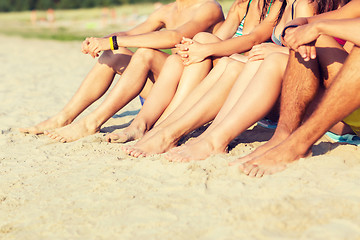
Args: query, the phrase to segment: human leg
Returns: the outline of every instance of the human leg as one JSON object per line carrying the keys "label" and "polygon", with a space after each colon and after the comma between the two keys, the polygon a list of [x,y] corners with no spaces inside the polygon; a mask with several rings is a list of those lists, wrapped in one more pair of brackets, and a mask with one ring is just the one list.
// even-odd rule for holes
{"label": "human leg", "polygon": [[243,71],[240,75],[237,82],[234,86],[225,104],[211,125],[202,135],[182,149],[168,157],[173,161],[179,161],[202,160],[213,154],[225,152],[228,145],[234,138],[268,113],[276,102],[280,92],[283,74],[284,73],[288,57],[286,54],[272,54],[263,61],[254,75],[250,76]]}
{"label": "human leg", "polygon": [[140,111],[130,125],[124,129],[114,131],[106,136],[107,142],[122,142],[122,143],[140,138],[151,128],[157,119],[158,119],[173,97],[177,88],[184,66],[179,56],[175,55],[172,55],[167,58],[162,70],[157,79]]}
{"label": "human leg", "polygon": [[[162,153],[175,146],[178,140],[184,135],[199,127],[214,118],[226,99],[229,92],[238,75],[242,68],[243,63],[233,61],[226,65],[226,69],[219,79],[213,85],[198,101],[198,102],[177,118],[172,118],[173,114],[168,117],[173,119],[167,123],[167,119],[157,127],[155,134],[152,134],[148,137],[142,139],[131,148],[127,152],[133,156],[142,156],[148,153],[152,154],[155,153]],[[223,63],[225,61],[221,61],[219,64]]]}
{"label": "human leg", "polygon": [[284,77],[281,96],[280,115],[278,125],[272,138],[266,143],[258,148],[250,154],[239,159],[235,163],[241,163],[249,161],[277,145],[290,135],[294,130],[298,128],[303,120],[307,117],[306,112],[312,112],[318,101],[322,95],[322,88],[320,88],[320,83],[322,79],[325,87],[329,85],[341,67],[347,56],[347,54],[333,38],[325,36],[320,36],[316,43],[317,55],[317,59],[305,62],[300,55],[292,51],[290,53],[290,57]]}
{"label": "human leg", "polygon": [[74,95],[61,111],[54,116],[34,126],[19,129],[21,132],[35,134],[42,134],[45,130],[49,130],[64,126],[69,124],[82,112],[105,93],[110,86],[116,73],[121,74],[128,64],[133,53],[125,48],[122,48],[117,51],[105,51],[98,60],[97,62],[85,78],[77,91]]}
{"label": "human leg", "polygon": [[141,92],[142,89],[149,76],[152,77],[157,78],[168,55],[158,50],[146,49],[138,49],[132,58],[128,66],[120,79],[100,106],[94,111],[84,118],[67,126],[55,130],[47,133],[48,136],[59,141],[64,142],[74,141],[85,136],[93,134],[99,131],[101,126],[105,122],[118,111]]}
{"label": "human leg", "polygon": [[[155,125],[159,124],[165,119],[175,110],[194,89],[209,73],[212,67],[216,65],[217,59],[213,62],[211,58],[208,58],[201,62],[195,63],[185,67],[183,72],[176,92],[173,98],[170,103],[162,114],[160,118],[156,121]],[[198,42],[203,44],[210,43],[218,42],[221,40],[216,36],[206,32],[201,32],[196,34],[193,39]]]}
{"label": "human leg", "polygon": [[360,60],[360,49],[356,46],[352,51],[336,78],[332,82],[317,106],[316,110],[309,117],[300,127],[287,138],[278,145],[257,158],[242,165],[241,168],[245,173],[250,175],[260,177],[264,174],[271,174],[285,168],[286,164],[294,161],[304,156],[315,142],[327,131],[335,124],[343,119],[352,112],[360,107],[360,98],[359,94],[360,88],[360,71],[358,67]]}
{"label": "human leg", "polygon": [[[207,59],[199,63],[184,67],[179,55],[173,55],[168,58],[162,72],[151,90],[146,102],[137,116],[131,124],[131,125],[123,130],[112,133],[107,136],[107,140],[110,142],[127,142],[141,137],[156,123],[162,122],[165,118],[177,108],[190,93],[206,76],[209,72],[212,66],[212,59]],[[197,41],[202,43],[220,41],[217,37],[209,33],[199,33],[193,38]]]}
{"label": "human leg", "polygon": [[222,57],[217,64],[210,72],[206,77],[189,95],[167,118],[158,125],[154,126],[151,130],[144,135],[142,139],[139,140],[139,144],[147,141],[150,139],[160,131],[170,125],[176,122],[200,100],[214,85],[223,73],[227,65],[231,60],[227,57]]}

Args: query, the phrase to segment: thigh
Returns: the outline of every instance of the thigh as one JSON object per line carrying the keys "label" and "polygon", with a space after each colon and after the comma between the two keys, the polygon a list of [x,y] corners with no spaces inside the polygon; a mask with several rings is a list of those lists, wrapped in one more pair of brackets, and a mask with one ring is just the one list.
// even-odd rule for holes
{"label": "thigh", "polygon": [[110,50],[104,51],[98,60],[98,64],[102,65],[103,64],[107,65],[108,66],[113,69],[113,71],[117,73],[118,74],[122,74],[125,70],[129,63],[134,53],[128,49],[126,48],[121,48],[117,50]]}
{"label": "thigh", "polygon": [[143,89],[141,93],[140,94],[143,98],[147,97],[155,82],[158,78],[162,70],[165,63],[169,56],[170,55],[166,53],[159,50],[140,48],[135,53],[133,57],[138,59],[140,58],[139,63],[148,64],[149,70],[147,80]]}
{"label": "thigh", "polygon": [[317,57],[325,87],[328,87],[343,65],[345,61],[348,56],[348,53],[342,47],[333,37],[325,36],[320,36],[316,43],[316,47]]}

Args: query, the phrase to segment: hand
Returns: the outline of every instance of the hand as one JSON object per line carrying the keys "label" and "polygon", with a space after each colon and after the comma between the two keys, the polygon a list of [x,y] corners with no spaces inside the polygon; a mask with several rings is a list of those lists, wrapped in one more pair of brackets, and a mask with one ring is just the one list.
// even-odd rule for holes
{"label": "hand", "polygon": [[284,48],[273,43],[262,43],[251,47],[253,48],[249,51],[248,60],[248,61],[252,61],[263,60],[265,57],[274,52],[278,52],[282,50]]}
{"label": "hand", "polygon": [[203,61],[209,55],[206,55],[204,45],[197,42],[191,39],[185,38],[181,41],[181,44],[177,44],[176,47],[178,50],[178,55],[182,58],[183,62],[183,64],[187,66],[188,65],[199,62]]}
{"label": "hand", "polygon": [[84,54],[88,54],[89,52],[89,47],[88,49],[89,42],[87,37],[82,43],[81,50]]}
{"label": "hand", "polygon": [[311,59],[315,59],[316,57],[316,50],[314,44],[315,41],[319,36],[320,35],[315,25],[316,24],[307,24],[294,28],[290,28],[286,30],[286,33],[282,40],[283,44],[288,47],[300,53],[301,57],[302,56],[305,61],[309,61]]}
{"label": "hand", "polygon": [[100,52],[105,50],[109,50],[110,48],[110,43],[108,39],[109,38],[99,38],[89,37],[91,38],[86,38],[84,42],[82,44],[82,52],[86,54],[90,54],[93,58],[98,57]]}
{"label": "hand", "polygon": [[309,61],[311,59],[315,59],[316,57],[316,49],[314,44],[313,43],[311,44],[303,45],[299,47],[297,51],[305,61]]}
{"label": "hand", "polygon": [[193,43],[192,39],[184,38],[183,38],[180,44],[176,44],[175,47],[177,49],[176,52],[181,58],[184,61],[186,61],[188,57],[188,50],[189,50],[188,46]]}

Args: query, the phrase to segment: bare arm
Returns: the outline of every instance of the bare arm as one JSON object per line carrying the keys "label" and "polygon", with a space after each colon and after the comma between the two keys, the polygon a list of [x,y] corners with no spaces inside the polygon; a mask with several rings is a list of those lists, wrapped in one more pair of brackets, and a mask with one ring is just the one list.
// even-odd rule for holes
{"label": "bare arm", "polygon": [[[309,18],[295,19],[291,24],[299,25],[301,27],[291,28],[287,30],[283,40],[288,47],[300,53],[303,58],[307,60],[316,58],[316,54],[315,47],[311,43],[317,39],[322,34],[341,38],[345,40],[352,41],[358,45],[358,31],[354,31],[357,26],[355,25],[344,26],[340,23],[346,24],[349,20],[352,24],[352,18],[355,23],[356,21],[354,18],[360,18],[360,0],[353,0],[338,10],[325,13]],[[343,30],[349,31],[347,30],[351,29],[348,33]],[[355,34],[352,37],[351,34]]]}
{"label": "bare arm", "polygon": [[[150,15],[146,21],[142,23],[127,31],[118,32],[107,35],[103,38],[108,38],[112,36],[127,36],[143,34],[148,33],[154,31],[163,27],[163,23],[160,20],[159,16],[163,15],[162,14],[162,9],[160,9],[155,11]],[[98,39],[98,38],[87,37],[82,43],[82,48],[81,50],[83,53],[93,55],[91,56],[96,57],[97,55],[92,54],[89,49],[89,47],[90,41],[94,41]],[[168,6],[163,7],[168,9]]]}
{"label": "bare arm", "polygon": [[275,1],[271,8],[268,16],[257,26],[248,34],[236,38],[232,38],[218,43],[206,44],[206,56],[229,56],[235,53],[242,53],[247,51],[251,49],[255,45],[264,42],[270,38],[272,33],[272,30],[275,25],[278,14],[282,4],[282,1]]}
{"label": "bare arm", "polygon": [[249,1],[245,0],[236,0],[232,5],[223,24],[222,23],[221,27],[213,34],[223,40],[231,38],[235,33],[242,19],[242,16],[244,16],[247,8],[248,4]]}
{"label": "bare arm", "polygon": [[337,10],[321,14],[313,17],[296,19],[287,25],[298,25],[299,27],[287,29],[283,39],[285,44],[301,54],[305,60],[316,57],[315,47],[310,45],[309,44],[318,38],[322,34],[340,38],[346,40],[350,41],[356,44],[359,44],[359,33],[358,26],[359,20],[353,18],[360,18],[360,0],[353,0]]}
{"label": "bare arm", "polygon": [[[175,44],[180,42],[183,37],[192,37],[197,33],[201,31],[205,31],[213,25],[223,19],[221,8],[217,3],[208,1],[208,2],[203,4],[190,20],[175,29],[168,29],[161,31],[156,31],[165,26],[163,21],[164,15],[169,13],[163,11],[169,11],[169,9],[162,9],[156,12],[156,14],[152,15],[147,22],[129,32],[125,35],[121,34],[117,35],[117,42],[119,47],[140,47],[160,49],[163,48],[172,48]],[[108,38],[91,38],[89,41],[89,52],[96,56],[101,51],[110,49],[110,43]],[[135,34],[142,31],[143,31],[145,28],[149,31],[146,33]]]}
{"label": "bare arm", "polygon": [[[252,48],[248,55],[249,61],[252,61],[263,60],[265,57],[274,52],[278,52],[288,54],[290,50],[286,47],[280,46],[273,43],[261,43],[263,44],[256,45]],[[298,0],[295,4],[295,8],[294,17],[306,17],[313,16],[316,12],[317,7],[315,3],[309,4],[308,0]]]}
{"label": "bare arm", "polygon": [[242,53],[247,51],[251,49],[255,45],[264,42],[270,38],[275,21],[271,21],[271,20],[267,18],[261,23],[255,27],[255,29],[248,34],[238,37],[229,39],[216,43],[205,44],[202,46],[204,58],[211,56],[229,56],[235,53]]}
{"label": "bare arm", "polygon": [[360,17],[360,0],[353,0],[344,6],[336,10],[324,13],[310,17],[299,17],[288,23],[286,24],[289,25],[304,25],[310,23],[311,23],[322,20],[337,19],[353,18],[357,18]]}
{"label": "bare arm", "polygon": [[282,3],[280,1],[276,1],[271,8],[270,12],[268,17],[257,26],[248,34],[238,37],[229,39],[215,43],[203,44],[198,43],[189,39],[184,42],[192,43],[185,46],[181,46],[180,49],[184,55],[187,55],[183,59],[185,65],[189,65],[196,62],[200,62],[207,57],[211,56],[215,56],[219,57],[224,56],[229,56],[235,53],[242,53],[251,49],[255,45],[265,41],[270,38],[271,34],[277,18],[278,12],[280,8]]}
{"label": "bare arm", "polygon": [[292,48],[296,49],[302,45],[309,43],[317,39],[321,35],[326,35],[346,40],[351,42],[360,47],[360,18],[356,18],[354,19],[328,20],[322,20],[311,23],[297,28],[286,34],[285,38],[288,43]]}

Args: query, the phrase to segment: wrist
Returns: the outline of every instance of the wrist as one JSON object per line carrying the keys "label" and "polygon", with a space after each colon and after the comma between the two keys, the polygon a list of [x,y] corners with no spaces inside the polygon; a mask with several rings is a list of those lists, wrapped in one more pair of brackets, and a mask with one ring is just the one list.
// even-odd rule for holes
{"label": "wrist", "polygon": [[110,49],[113,50],[117,50],[118,48],[117,38],[116,36],[112,36],[108,38],[110,46]]}
{"label": "wrist", "polygon": [[203,51],[202,51],[204,55],[204,59],[210,56],[213,56],[215,53],[215,48],[210,45],[212,44],[204,44],[203,47]]}
{"label": "wrist", "polygon": [[284,38],[286,34],[286,30],[290,28],[295,28],[299,26],[295,24],[290,24],[292,25],[285,26],[285,27],[282,32],[281,35],[282,38]]}
{"label": "wrist", "polygon": [[323,23],[325,22],[323,21],[319,21],[315,22],[311,24],[314,30],[315,32],[316,30],[317,35],[325,34],[324,33],[324,27],[327,25]]}

